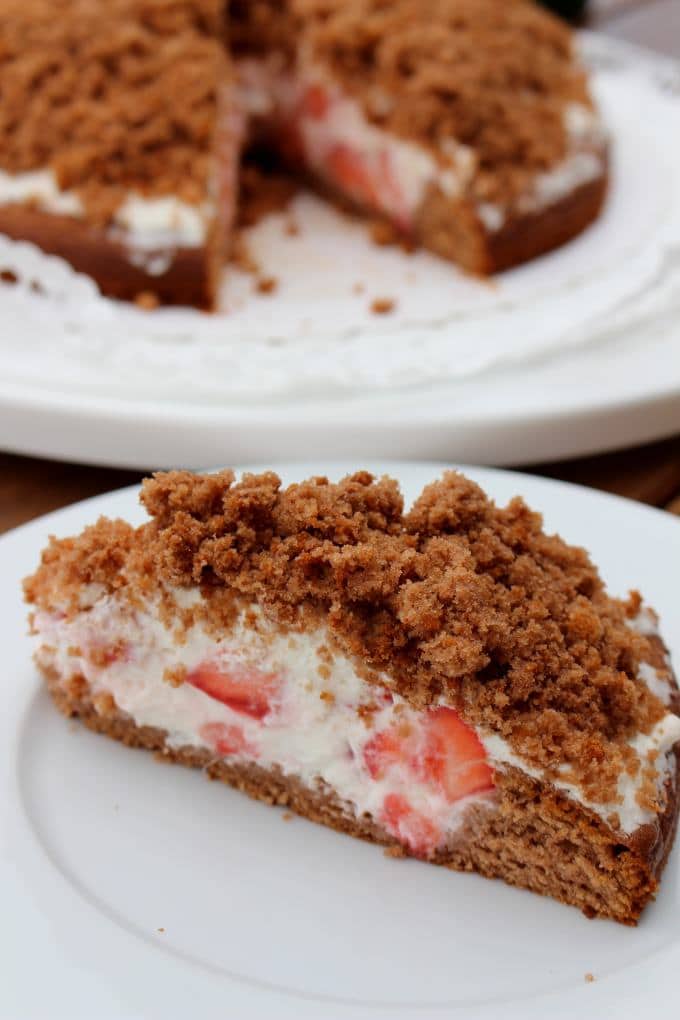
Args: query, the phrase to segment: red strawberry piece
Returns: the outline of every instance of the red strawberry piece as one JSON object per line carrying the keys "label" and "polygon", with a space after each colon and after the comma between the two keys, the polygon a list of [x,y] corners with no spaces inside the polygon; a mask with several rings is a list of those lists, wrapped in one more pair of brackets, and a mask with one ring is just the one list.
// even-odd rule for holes
{"label": "red strawberry piece", "polygon": [[394,727],[375,733],[364,746],[363,754],[366,768],[373,779],[379,779],[383,777],[387,768],[393,764],[404,760],[403,743]]}
{"label": "red strawberry piece", "polygon": [[186,682],[226,705],[236,712],[261,720],[272,711],[272,703],[278,694],[279,685],[277,676],[240,665],[228,666],[219,666],[209,661],[204,661],[187,674]]}
{"label": "red strawberry piece", "polygon": [[399,794],[391,793],[384,798],[381,820],[388,832],[409,848],[416,856],[425,857],[434,850],[440,841],[441,833],[435,824],[419,812],[415,810],[405,797]]}
{"label": "red strawberry piece", "polygon": [[199,732],[202,739],[220,756],[228,756],[247,751],[252,753],[252,749],[248,745],[245,737],[240,727],[219,722],[211,722],[203,725]]}
{"label": "red strawberry piece", "polygon": [[487,762],[484,748],[474,731],[462,721],[455,711],[444,706],[432,710],[426,714],[422,746],[413,761],[414,768],[421,779],[440,789],[449,801],[453,802],[470,794],[483,792],[493,788],[493,773]]}
{"label": "red strawberry piece", "polygon": [[330,103],[328,95],[324,88],[319,85],[312,85],[305,91],[300,105],[301,109],[301,114],[309,116],[315,119],[323,119],[328,111]]}
{"label": "red strawberry piece", "polygon": [[368,205],[376,205],[376,190],[373,178],[363,157],[348,145],[340,143],[332,148],[327,158],[327,169],[331,179],[355,200]]}

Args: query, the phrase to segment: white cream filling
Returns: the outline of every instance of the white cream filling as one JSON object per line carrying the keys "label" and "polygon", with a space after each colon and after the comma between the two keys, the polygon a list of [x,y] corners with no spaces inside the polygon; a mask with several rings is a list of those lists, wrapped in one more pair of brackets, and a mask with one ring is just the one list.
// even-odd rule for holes
{"label": "white cream filling", "polygon": [[[255,609],[256,628],[242,616],[219,642],[199,624],[194,624],[179,638],[161,622],[153,604],[137,611],[114,595],[102,596],[97,585],[81,597],[82,612],[69,621],[56,614],[36,613],[35,628],[41,640],[39,659],[65,679],[82,673],[95,694],[108,692],[135,723],[166,729],[170,747],[206,747],[206,725],[238,726],[260,765],[276,765],[311,786],[322,780],[358,815],[366,811],[379,819],[387,794],[408,792],[409,802],[447,835],[457,830],[470,804],[489,800],[489,794],[468,796],[454,805],[397,768],[378,780],[367,776],[363,750],[372,735],[400,723],[419,727],[423,718],[396,695],[387,696],[365,722],[357,713],[357,707],[374,702],[377,690],[360,679],[351,660],[339,654],[324,655],[328,635],[323,631],[282,633]],[[280,702],[264,720],[243,715],[186,682],[175,688],[162,679],[165,670],[183,667],[189,671],[205,660],[285,677]],[[605,818],[618,813],[621,830],[628,834],[655,817],[636,800],[644,777],[623,774],[619,778],[617,801],[605,804],[589,801],[575,784],[558,778],[550,780],[568,796]],[[658,776],[659,798],[663,801],[663,786],[674,762],[671,750],[680,739],[680,717],[668,712],[648,734],[638,734],[629,743],[646,765],[651,754]],[[546,779],[544,772],[530,765],[494,732],[477,733],[494,768],[511,765],[538,779]],[[121,646],[128,650],[104,665],[93,665],[91,649]],[[171,594],[184,610],[201,600],[199,591],[178,589]],[[655,690],[656,672],[644,663],[639,676]]]}
{"label": "white cream filling", "polygon": [[[177,249],[184,247],[201,247],[205,242],[212,210],[212,203],[206,202],[199,206],[189,204],[175,196],[153,198],[131,193],[113,214],[113,222],[109,232],[112,239],[119,241],[129,248],[131,261],[153,275],[161,275],[169,266]],[[83,218],[86,211],[76,191],[60,189],[53,171],[47,168],[18,174],[8,174],[0,169],[0,205],[32,203],[45,212]]]}
{"label": "white cream filling", "polygon": [[[322,780],[357,817],[367,812],[380,821],[387,795],[407,793],[410,806],[435,824],[443,841],[459,828],[470,805],[489,801],[491,794],[469,795],[453,803],[427,783],[405,774],[399,763],[379,778],[369,776],[363,751],[374,734],[397,725],[419,726],[422,718],[399,697],[387,696],[359,679],[351,660],[341,655],[325,656],[326,632],[281,633],[256,610],[257,630],[242,616],[220,642],[194,624],[180,641],[162,624],[152,606],[147,612],[131,611],[114,596],[107,596],[69,622],[40,612],[34,624],[43,643],[38,658],[65,680],[76,674],[84,675],[94,695],[108,693],[139,726],[152,726],[168,731],[167,744],[173,748],[188,746],[214,750],[207,738],[216,726],[235,727],[242,733],[247,749],[229,755],[234,760],[254,761],[266,768],[275,765],[312,788]],[[241,667],[284,678],[272,713],[263,719],[248,717],[186,682],[174,687],[162,679],[165,670],[184,666],[189,671],[204,661],[221,664],[232,673]],[[120,647],[121,640],[130,652],[104,666],[92,664],[92,648]],[[185,609],[200,598],[197,593],[180,592]],[[365,720],[356,711],[361,706],[374,705],[378,706]]]}

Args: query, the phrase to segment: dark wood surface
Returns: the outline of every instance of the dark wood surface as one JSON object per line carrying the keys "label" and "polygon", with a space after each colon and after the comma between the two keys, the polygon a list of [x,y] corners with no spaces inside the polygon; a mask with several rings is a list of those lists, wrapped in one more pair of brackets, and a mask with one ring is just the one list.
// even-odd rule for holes
{"label": "dark wood surface", "polygon": [[[142,476],[141,472],[112,470],[10,455],[0,453],[0,533],[42,514],[87,497],[138,482]],[[615,493],[659,507],[680,515],[680,435],[663,442],[606,455],[522,469]],[[680,0],[591,0],[589,21],[592,27],[622,38],[680,57]]]}

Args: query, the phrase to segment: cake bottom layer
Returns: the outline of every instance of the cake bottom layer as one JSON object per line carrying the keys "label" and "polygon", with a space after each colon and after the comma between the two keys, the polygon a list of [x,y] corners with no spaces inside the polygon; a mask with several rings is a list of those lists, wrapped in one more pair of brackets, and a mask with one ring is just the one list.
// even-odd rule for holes
{"label": "cake bottom layer", "polygon": [[76,271],[89,275],[97,284],[104,295],[123,300],[134,300],[142,295],[152,295],[160,304],[187,305],[205,309],[213,309],[222,266],[222,251],[211,253],[211,246],[178,248],[167,255],[167,265],[160,273],[152,273],[144,268],[154,258],[132,261],[134,254],[123,243],[113,238],[103,229],[71,216],[55,214],[21,205],[0,205],[0,233],[12,239],[33,243],[45,252],[65,259]]}
{"label": "cake bottom layer", "polygon": [[[653,898],[673,840],[678,807],[677,782],[658,826],[645,826],[624,844],[598,816],[576,804],[551,786],[539,783],[513,767],[495,773],[497,795],[487,806],[472,805],[455,837],[428,858],[432,863],[497,879],[580,908],[586,916],[607,918],[634,926],[646,904]],[[46,670],[47,685],[58,709],[68,717],[78,717],[88,728],[111,737],[128,746],[155,751],[166,760],[203,769],[211,779],[220,780],[258,800],[286,807],[306,818],[347,834],[386,846],[393,856],[407,856],[409,852],[368,815],[357,816],[325,786],[311,787],[277,769],[264,769],[255,764],[217,759],[209,751],[195,747],[170,748],[163,730],[137,725],[108,698],[93,703],[85,679],[75,676],[64,685],[55,673]]]}
{"label": "cake bottom layer", "polygon": [[601,176],[582,184],[558,200],[541,208],[527,211],[510,211],[501,227],[494,231],[486,231],[463,203],[454,203],[437,189],[432,189],[426,197],[418,214],[415,231],[415,240],[425,248],[444,258],[455,262],[473,274],[490,275],[515,267],[560,247],[578,236],[599,217],[608,190],[608,175],[605,168]]}

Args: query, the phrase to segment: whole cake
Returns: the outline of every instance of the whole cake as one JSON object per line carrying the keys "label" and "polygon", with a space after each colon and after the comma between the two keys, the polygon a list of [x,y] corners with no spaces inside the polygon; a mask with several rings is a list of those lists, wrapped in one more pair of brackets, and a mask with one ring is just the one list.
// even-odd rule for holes
{"label": "whole cake", "polygon": [[43,0],[0,0],[0,233],[33,242],[93,276],[104,293],[127,299],[147,294],[163,302],[213,307],[236,208],[239,159],[244,148],[265,150],[330,197],[366,215],[383,218],[396,233],[476,273],[489,274],[518,264],[570,240],[598,216],[607,185],[607,143],[567,26],[528,0],[236,0]]}
{"label": "whole cake", "polygon": [[139,528],[102,518],[78,537],[51,541],[35,574],[24,582],[40,666],[58,709],[129,745],[156,750],[171,760],[195,766],[267,803],[284,804],[310,819],[440,865],[494,877],[577,906],[587,913],[633,925],[656,892],[678,820],[679,695],[654,614],[635,593],[624,603],[609,596],[586,553],[542,532],[541,519],[518,498],[498,509],[473,482],[452,471],[428,487],[406,513],[395,481],[359,472],[334,485],[321,477],[283,489],[275,474],[247,475],[237,484],[231,472],[204,476],[174,471],[146,481],[141,496],[152,520]]}

